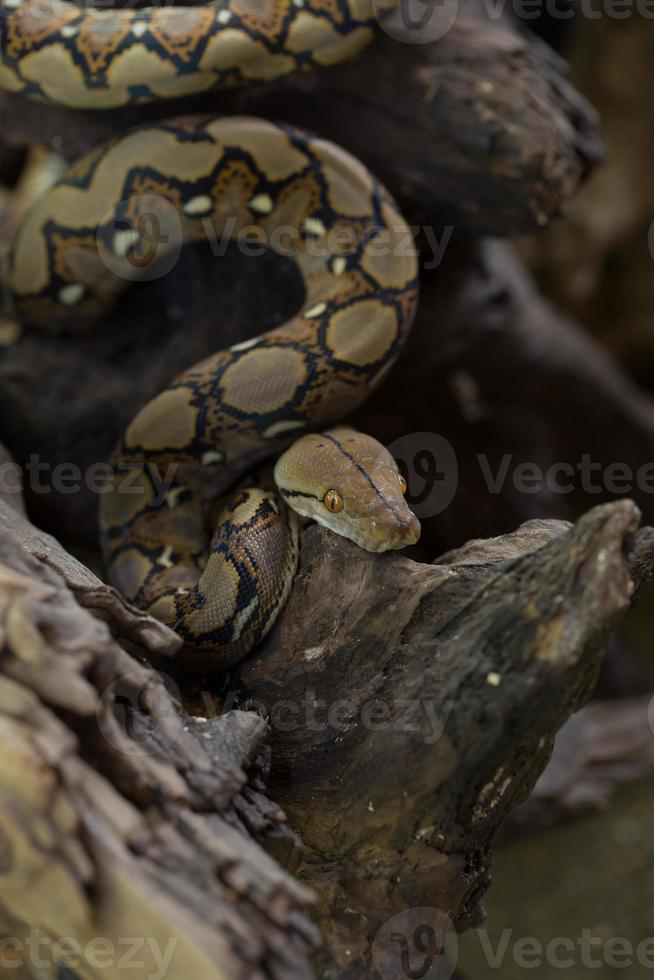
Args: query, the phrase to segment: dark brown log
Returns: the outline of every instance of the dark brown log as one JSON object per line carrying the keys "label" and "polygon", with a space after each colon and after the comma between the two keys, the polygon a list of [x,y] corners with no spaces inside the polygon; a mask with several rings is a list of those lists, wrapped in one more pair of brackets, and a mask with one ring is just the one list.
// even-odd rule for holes
{"label": "dark brown log", "polygon": [[[382,951],[385,922],[405,909],[435,908],[444,929],[450,919],[459,929],[481,921],[481,900],[490,880],[490,863],[500,828],[511,809],[526,798],[549,756],[555,731],[591,694],[606,637],[630,605],[633,582],[629,561],[638,520],[635,506],[627,501],[594,509],[568,531],[555,522],[534,522],[494,542],[472,542],[428,567],[397,556],[372,556],[322,530],[310,529],[303,537],[302,565],[288,608],[260,651],[242,666],[241,681],[255,704],[269,710],[273,753],[271,787],[308,847],[302,877],[320,894],[318,917],[338,977],[365,976]],[[386,949],[389,980],[400,975],[397,949]],[[636,573],[644,571],[642,547]],[[654,556],[648,549],[649,570]]]}
{"label": "dark brown log", "polygon": [[[258,715],[235,710],[209,719],[182,715],[175,682],[143,666],[116,643],[103,619],[108,621],[133,650],[172,654],[179,644],[173,634],[117,598],[49,537],[28,525],[14,499],[0,501],[0,731],[0,923],[16,941],[16,960],[29,970],[36,955],[27,942],[31,929],[43,940],[38,953],[55,972],[55,940],[67,939],[70,957],[62,959],[82,977],[120,977],[126,937],[141,938],[139,976],[155,975],[163,955],[168,976],[310,978],[309,958],[320,940],[306,916],[312,895],[268,856],[261,845],[270,846],[289,863],[297,862],[299,843],[278,807],[264,797],[266,724]],[[105,966],[99,971],[89,959],[101,936]],[[77,603],[82,600],[100,619]]]}
{"label": "dark brown log", "polygon": [[[393,555],[373,556],[315,527],[304,534],[302,565],[288,608],[259,653],[242,667],[237,692],[270,716],[273,753],[269,784],[307,844],[301,876],[319,894],[318,919],[328,944],[321,969],[342,977],[368,976],[372,960],[386,980],[399,979],[397,949],[384,924],[408,928],[404,910],[428,907],[440,929],[453,920],[459,929],[478,921],[496,839],[509,811],[525,798],[548,759],[554,733],[591,692],[606,637],[654,566],[651,531],[638,532],[636,507],[624,502],[593,510],[573,528],[559,522],[531,522],[505,538],[471,543],[428,566]],[[317,947],[317,935],[303,916],[312,896],[263,852],[257,840],[296,867],[300,843],[263,791],[270,759],[261,753],[267,727],[258,713],[221,710],[204,691],[205,717],[194,718],[180,711],[171,668],[162,678],[129,657],[108,632],[107,622],[134,650],[175,657],[176,643],[168,631],[135,612],[51,539],[28,524],[15,493],[0,499],[0,647],[0,721],[3,731],[0,825],[2,893],[0,921],[33,927],[84,947],[98,934],[113,942],[148,928],[158,953],[174,955],[173,975],[302,977],[311,975],[308,957]],[[34,843],[45,817],[48,841],[35,850]]]}
{"label": "dark brown log", "polygon": [[507,20],[489,17],[482,3],[450,3],[434,7],[435,15],[443,19],[443,35],[431,43],[421,43],[433,28],[431,20],[423,32],[405,28],[398,19],[380,30],[376,43],[356,62],[314,75],[231,93],[217,93],[154,107],[106,112],[72,111],[38,105],[8,94],[0,97],[0,130],[7,141],[44,142],[70,159],[139,122],[200,109],[224,113],[248,113],[297,124],[337,141],[363,160],[400,198],[410,215],[422,223],[449,223],[481,233],[513,234],[546,225],[603,153],[594,112],[564,78],[565,65],[542,44],[519,31]]}

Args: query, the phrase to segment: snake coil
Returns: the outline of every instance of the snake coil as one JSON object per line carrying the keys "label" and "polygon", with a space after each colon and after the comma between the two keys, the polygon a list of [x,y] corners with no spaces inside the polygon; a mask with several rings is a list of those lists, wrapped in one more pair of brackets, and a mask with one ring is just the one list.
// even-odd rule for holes
{"label": "snake coil", "polygon": [[[297,564],[300,517],[311,518],[375,552],[415,542],[420,529],[403,496],[405,485],[390,454],[377,440],[336,423],[370,394],[394,363],[410,329],[417,297],[417,264],[410,233],[392,198],[363,165],[334,144],[290,127],[246,117],[191,116],[137,128],[78,161],[35,205],[18,231],[6,276],[19,317],[36,327],[67,329],[100,319],[131,280],[152,276],[152,266],[184,243],[204,239],[209,222],[215,234],[235,239],[247,227],[268,247],[286,235],[306,292],[301,310],[284,325],[219,352],[181,374],[135,416],[111,458],[116,471],[134,470],[129,492],[122,492],[120,479],[101,500],[101,541],[111,581],[130,599],[176,629],[185,641],[184,664],[192,669],[221,670],[245,656],[272,626],[290,591]],[[25,95],[98,106],[197,89],[212,84],[297,70],[351,48],[367,20],[356,1],[277,0],[260,6],[256,29],[250,0],[197,8],[171,8],[177,48],[168,34],[170,71],[165,85],[153,82],[146,57],[163,51],[154,11],[118,11],[105,15],[110,29],[101,42],[90,25],[101,14],[46,0],[50,16],[38,31],[34,18],[38,0],[3,0],[1,84]],[[145,214],[170,230],[151,263],[135,263]],[[258,461],[277,455],[273,482],[251,483],[243,477]],[[228,23],[234,32],[231,48],[236,74],[206,53],[225,49]],[[142,65],[138,87],[127,79],[135,64]],[[264,55],[252,53],[261,40],[267,16]],[[315,42],[311,59],[297,53]]]}

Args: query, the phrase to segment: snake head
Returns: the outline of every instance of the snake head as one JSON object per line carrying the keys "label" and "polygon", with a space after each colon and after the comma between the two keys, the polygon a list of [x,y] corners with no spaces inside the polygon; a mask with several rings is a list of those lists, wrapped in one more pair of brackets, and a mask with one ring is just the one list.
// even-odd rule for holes
{"label": "snake head", "polygon": [[368,551],[377,552],[401,548],[415,543],[420,535],[420,524],[409,508],[404,497],[406,485],[394,459],[385,447],[375,439],[346,426],[339,426],[320,434],[309,434],[297,440],[278,460],[275,467],[275,481],[283,498],[294,511],[347,538]]}

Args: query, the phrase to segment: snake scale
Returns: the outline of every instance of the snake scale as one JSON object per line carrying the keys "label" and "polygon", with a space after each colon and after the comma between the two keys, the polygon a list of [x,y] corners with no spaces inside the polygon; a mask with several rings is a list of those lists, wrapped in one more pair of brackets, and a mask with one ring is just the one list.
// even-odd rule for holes
{"label": "snake scale", "polygon": [[[312,519],[374,552],[415,543],[420,528],[404,497],[406,486],[390,453],[377,441],[338,422],[375,390],[397,358],[411,325],[417,301],[417,263],[408,228],[391,196],[362,164],[336,145],[291,127],[254,118],[196,115],[139,127],[82,158],[38,200],[16,234],[5,277],[17,315],[27,324],[49,330],[73,330],[102,319],[131,281],[156,275],[156,265],[185,243],[207,239],[207,232],[237,240],[245,229],[273,249],[284,235],[305,287],[303,307],[285,324],[217,353],[180,374],[133,418],[112,457],[115,474],[131,472],[129,492],[118,478],[100,499],[101,542],[110,580],[128,598],[174,628],[184,640],[183,665],[192,670],[221,671],[245,656],[272,627],[289,594],[297,567],[301,520]],[[102,41],[88,24],[98,13],[47,0],[48,16],[39,27],[34,0],[3,0],[1,84],[26,96],[99,107],[292,71],[352,54],[369,19],[354,0],[238,0],[196,8],[172,8],[167,47],[157,34],[157,10],[108,12],[109,30]],[[167,229],[152,257],[142,259],[143,219]],[[245,476],[275,456],[274,475]],[[153,51],[165,70],[154,71]]]}
{"label": "snake scale", "polygon": [[[155,6],[138,10],[123,9],[113,10],[83,9],[65,0],[0,0],[0,87],[28,97],[73,107],[97,109],[184,96],[218,87],[232,87],[256,81],[269,81],[293,73],[331,65],[356,55],[373,37],[375,22],[371,0],[222,0],[196,7]],[[376,0],[375,12],[383,11],[386,0]]]}

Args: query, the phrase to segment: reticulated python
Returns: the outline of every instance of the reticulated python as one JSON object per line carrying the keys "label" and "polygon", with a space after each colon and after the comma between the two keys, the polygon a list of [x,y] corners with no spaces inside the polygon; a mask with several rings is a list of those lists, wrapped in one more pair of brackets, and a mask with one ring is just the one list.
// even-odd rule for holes
{"label": "reticulated python", "polygon": [[[354,56],[372,39],[374,27],[372,0],[221,0],[195,7],[155,6],[139,10],[82,8],[66,0],[0,0],[0,87],[26,96],[72,107],[104,108],[183,96],[214,88],[275,79],[292,73],[327,66]],[[377,0],[376,9],[380,9],[396,0]]]}
{"label": "reticulated python", "polygon": [[[153,262],[184,242],[206,239],[208,222],[214,234],[236,238],[246,226],[269,245],[285,235],[306,288],[302,309],[283,326],[219,352],[184,372],[137,414],[112,457],[117,474],[131,468],[138,478],[125,493],[119,479],[101,500],[101,537],[110,579],[126,596],[177,630],[185,641],[184,664],[193,669],[220,670],[245,656],[271,627],[288,596],[297,566],[299,515],[311,518],[375,552],[416,542],[420,526],[404,500],[404,482],[392,457],[378,441],[342,425],[317,435],[314,430],[334,424],[367,397],[392,366],[408,333],[417,300],[417,265],[409,231],[392,198],[360,163],[335,145],[292,128],[251,118],[196,116],[138,128],[78,161],[36,204],[16,235],[6,279],[20,318],[39,327],[71,328],[100,317],[133,279],[146,276],[147,267],[133,264],[144,213],[171,230]],[[242,474],[270,455],[277,455],[273,483],[247,484]],[[227,8],[242,19],[244,7],[231,5],[178,12],[207,17]],[[69,51],[68,19],[60,23],[58,43]],[[286,0],[270,8],[286,8],[290,24],[296,18]],[[37,94],[53,93],[41,77]],[[20,61],[23,81],[28,53]],[[81,91],[88,81],[80,67]],[[8,40],[3,34],[5,65]]]}

